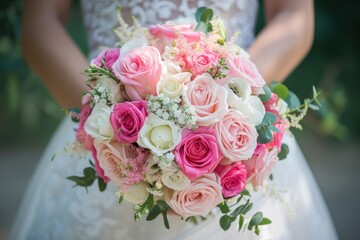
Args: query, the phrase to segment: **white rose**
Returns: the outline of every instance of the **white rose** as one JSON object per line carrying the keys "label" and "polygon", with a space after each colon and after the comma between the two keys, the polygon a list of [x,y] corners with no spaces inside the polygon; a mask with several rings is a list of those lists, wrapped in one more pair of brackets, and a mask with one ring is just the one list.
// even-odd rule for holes
{"label": "white rose", "polygon": [[124,193],[124,200],[134,204],[141,204],[145,202],[149,195],[149,193],[146,189],[150,186],[147,183],[143,182],[139,182],[139,183],[133,185],[128,188],[127,192]]}
{"label": "white rose", "polygon": [[256,126],[261,123],[266,111],[264,106],[262,102],[259,97],[255,96],[250,96],[250,97],[246,99],[242,102],[238,102],[238,103],[235,109],[243,114],[248,117],[249,121]]}
{"label": "white rose", "polygon": [[162,78],[160,80],[157,85],[157,94],[163,93],[166,96],[170,98],[180,97],[182,93],[183,85],[185,83],[189,82],[191,77],[191,73],[187,72],[182,72],[184,73],[170,74],[166,75]]}
{"label": "white rose", "polygon": [[164,185],[171,189],[176,190],[184,190],[189,187],[191,183],[190,179],[185,176],[181,171],[182,170],[178,170],[176,171],[168,171],[163,173],[162,177],[162,181]]}
{"label": "white rose", "polygon": [[143,126],[139,133],[139,138],[137,142],[141,146],[150,150],[157,155],[163,154],[174,149],[181,139],[181,129],[172,122],[170,121],[166,121],[160,118],[154,114],[149,114],[149,116],[147,117]]}
{"label": "white rose", "polygon": [[123,97],[122,99],[120,89],[120,84],[118,83],[114,80],[106,76],[101,76],[98,83],[103,87],[109,91],[110,95],[109,94],[109,99],[111,102],[112,103],[122,102],[123,101]]}
{"label": "white rose", "polygon": [[143,47],[148,46],[148,41],[144,38],[134,38],[125,43],[120,49],[120,56],[122,56],[124,55],[131,50],[135,48]]}
{"label": "white rose", "polygon": [[181,69],[179,65],[177,65],[170,61],[163,61],[161,62],[162,66],[162,75],[160,76],[164,76],[168,74],[174,74],[181,73]]}
{"label": "white rose", "polygon": [[111,139],[113,136],[113,129],[111,125],[110,120],[111,108],[105,104],[101,103],[97,103],[99,104],[96,104],[87,120],[86,121],[84,127],[86,133],[96,139],[107,140]]}

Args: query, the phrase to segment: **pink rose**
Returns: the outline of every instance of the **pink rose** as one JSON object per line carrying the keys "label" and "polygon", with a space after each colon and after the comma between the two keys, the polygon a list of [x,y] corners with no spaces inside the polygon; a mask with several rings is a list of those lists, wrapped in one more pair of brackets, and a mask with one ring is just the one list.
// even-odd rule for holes
{"label": "pink rose", "polygon": [[168,46],[172,46],[172,41],[180,36],[184,37],[187,41],[188,43],[201,41],[201,39],[204,35],[204,33],[194,31],[194,27],[190,24],[183,25],[163,24],[162,25],[158,24],[156,25],[151,25],[149,28],[150,34],[154,36],[155,38],[160,40],[161,44],[161,48],[162,50],[165,45]]}
{"label": "pink rose", "polygon": [[184,190],[179,191],[167,190],[165,196],[165,201],[176,213],[185,218],[192,216],[201,216],[206,217],[213,208],[223,201],[221,190],[220,180],[218,176],[213,173],[203,175],[203,176],[192,181],[190,186]]}
{"label": "pink rose", "polygon": [[204,126],[208,126],[217,122],[221,120],[228,111],[227,98],[227,92],[225,88],[217,84],[213,79],[208,73],[204,73],[196,78],[185,86],[183,90],[183,99],[184,103],[194,107],[197,118],[197,125]]}
{"label": "pink rose", "polygon": [[246,160],[252,156],[257,145],[257,140],[258,134],[255,127],[249,121],[247,117],[243,115],[239,112],[231,109],[224,117],[221,121],[215,124],[215,128],[219,146],[222,152],[226,158],[233,162],[235,161]]}
{"label": "pink rose", "polygon": [[271,93],[271,95],[269,99],[265,102],[263,103],[266,111],[269,112],[273,113],[278,116],[279,114],[277,110],[276,111],[276,107],[278,103],[279,99],[278,95],[277,95],[273,93]]}
{"label": "pink rose", "polygon": [[101,178],[102,178],[105,183],[107,183],[111,180],[109,178],[105,176],[105,172],[104,171],[100,166],[99,161],[97,157],[97,152],[94,146],[92,149],[92,155],[94,159],[95,165],[95,169],[97,173],[97,175]]}
{"label": "pink rose", "polygon": [[231,165],[218,165],[215,171],[220,177],[221,179],[222,193],[225,198],[228,198],[236,196],[238,194],[243,191],[246,187],[247,174],[246,170],[245,165],[240,162],[236,162]]}
{"label": "pink rose", "polygon": [[89,135],[85,132],[84,125],[92,110],[90,106],[90,102],[89,100],[85,102],[84,101],[82,108],[80,112],[79,120],[79,124],[77,129],[76,132],[76,140],[81,143],[85,149],[90,150],[93,148],[93,143],[94,139]]}
{"label": "pink rose", "polygon": [[276,163],[278,162],[278,155],[277,157],[278,151],[276,147],[270,150],[266,150],[262,151],[259,155],[255,155],[250,159],[246,161],[243,161],[247,169],[247,174],[248,182],[252,184],[254,189],[257,190],[263,183],[266,179],[268,179],[274,168]]}
{"label": "pink rose", "polygon": [[266,84],[263,78],[260,74],[255,65],[246,57],[242,55],[237,56],[233,56],[231,55],[226,58],[226,62],[229,69],[229,77],[239,77],[247,81],[250,85],[253,93],[257,95],[263,92],[263,86]]}
{"label": "pink rose", "polygon": [[183,64],[182,70],[191,72],[193,77],[200,75],[206,72],[212,67],[217,64],[219,57],[219,55],[209,50],[205,49],[204,50],[198,51],[193,51],[189,53],[184,54],[183,59],[180,61],[184,63]]}
{"label": "pink rose", "polygon": [[111,49],[106,49],[102,50],[98,57],[94,58],[96,59],[91,60],[91,64],[95,64],[98,67],[102,67],[102,61],[106,62],[105,63],[105,67],[109,69],[111,69],[112,66],[119,57],[120,55],[120,49],[118,48],[109,48]]}
{"label": "pink rose", "polygon": [[149,46],[144,46],[146,47],[135,48],[131,50],[124,55],[119,57],[117,61],[112,65],[112,70],[115,75],[125,86],[125,90],[128,96],[132,100],[143,100],[146,96],[151,94],[156,95],[156,86],[159,80],[161,73],[162,69],[161,62],[161,57],[159,51],[155,47]]}
{"label": "pink rose", "polygon": [[177,164],[184,174],[191,180],[192,180],[204,174],[213,172],[216,167],[223,156],[219,150],[215,132],[212,128],[204,127],[200,127],[193,131],[187,129],[183,130],[181,142],[177,146],[174,151],[175,157]]}
{"label": "pink rose", "polygon": [[118,103],[113,106],[113,110],[110,116],[110,120],[116,139],[120,142],[132,143],[136,142],[138,138],[138,134],[144,123],[145,119],[148,115],[147,110],[147,105],[146,101],[134,101],[130,102]]}

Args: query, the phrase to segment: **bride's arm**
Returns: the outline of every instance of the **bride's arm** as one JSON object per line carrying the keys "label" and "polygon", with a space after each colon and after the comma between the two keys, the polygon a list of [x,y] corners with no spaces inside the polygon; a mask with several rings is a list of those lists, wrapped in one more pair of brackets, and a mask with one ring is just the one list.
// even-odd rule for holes
{"label": "bride's arm", "polygon": [[33,70],[38,74],[57,101],[65,108],[81,106],[80,96],[87,88],[84,82],[81,73],[87,66],[87,61],[79,49],[74,43],[67,33],[65,27],[67,16],[71,1],[69,0],[26,0],[24,4],[21,44],[25,58]]}
{"label": "bride's arm", "polygon": [[256,64],[267,83],[274,81],[283,81],[299,63],[307,53],[311,47],[314,33],[314,19],[313,0],[265,0],[266,26],[260,33],[249,50],[252,61]]}

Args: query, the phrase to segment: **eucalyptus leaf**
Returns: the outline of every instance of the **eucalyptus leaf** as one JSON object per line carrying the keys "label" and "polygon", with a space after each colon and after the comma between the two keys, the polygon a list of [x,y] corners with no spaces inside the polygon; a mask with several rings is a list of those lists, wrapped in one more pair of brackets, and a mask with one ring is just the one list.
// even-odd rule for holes
{"label": "eucalyptus leaf", "polygon": [[154,220],[161,212],[161,210],[158,204],[155,204],[147,216],[146,220],[149,221]]}
{"label": "eucalyptus leaf", "polygon": [[301,105],[300,101],[296,94],[291,91],[289,91],[289,93],[286,99],[284,99],[287,104],[288,104],[288,108],[291,110],[295,109]]}
{"label": "eucalyptus leaf", "polygon": [[280,83],[279,83],[275,85],[272,90],[274,93],[278,95],[278,97],[285,100],[288,96],[289,94],[289,90],[284,84]]}
{"label": "eucalyptus leaf", "polygon": [[263,218],[263,216],[262,212],[258,212],[254,214],[249,223],[248,230],[252,230],[252,228],[262,222]]}
{"label": "eucalyptus leaf", "polygon": [[235,219],[230,217],[227,215],[223,215],[220,219],[220,224],[221,228],[225,231],[229,229],[231,225],[231,224]]}
{"label": "eucalyptus leaf", "polygon": [[272,223],[272,221],[268,218],[263,218],[263,220],[257,225],[267,225]]}
{"label": "eucalyptus leaf", "polygon": [[263,88],[264,92],[264,94],[260,94],[259,97],[263,103],[264,102],[265,102],[269,100],[271,96],[271,91],[269,87],[265,85]]}
{"label": "eucalyptus leaf", "polygon": [[223,202],[219,204],[218,207],[220,208],[221,212],[225,214],[225,213],[229,213],[230,211],[230,210],[226,202]]}
{"label": "eucalyptus leaf", "polygon": [[170,229],[169,222],[167,216],[167,212],[165,211],[166,212],[162,212],[164,223],[166,228],[169,229]]}
{"label": "eucalyptus leaf", "polygon": [[200,20],[203,13],[207,8],[205,7],[199,7],[196,12],[195,14],[195,18],[198,24],[200,21],[202,20]]}
{"label": "eucalyptus leaf", "polygon": [[239,218],[239,230],[238,228],[239,232],[242,228],[245,220],[245,217],[242,213]]}
{"label": "eucalyptus leaf", "polygon": [[278,154],[278,156],[279,160],[282,160],[286,158],[289,152],[289,148],[287,144],[283,143],[281,146],[281,150]]}
{"label": "eucalyptus leaf", "polygon": [[98,183],[99,191],[102,192],[106,190],[107,185],[102,178],[98,176]]}

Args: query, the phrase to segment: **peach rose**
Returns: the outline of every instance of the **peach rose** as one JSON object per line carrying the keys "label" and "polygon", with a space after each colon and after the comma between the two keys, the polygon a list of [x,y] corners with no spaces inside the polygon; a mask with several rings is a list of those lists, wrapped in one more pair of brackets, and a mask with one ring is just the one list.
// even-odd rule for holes
{"label": "peach rose", "polygon": [[176,213],[185,218],[192,216],[201,216],[206,217],[210,212],[213,208],[223,201],[221,190],[220,179],[215,173],[209,173],[211,174],[206,174],[201,177],[194,180],[187,189],[179,191],[167,190],[165,194],[165,201]]}
{"label": "peach rose", "polygon": [[118,185],[122,184],[121,183],[121,176],[122,172],[118,166],[123,164],[119,150],[122,146],[121,147],[122,144],[116,141],[109,142],[105,141],[97,140],[97,138],[94,142],[94,146],[96,151],[96,158],[99,162],[99,166],[104,172],[103,176],[110,179],[110,180],[115,182]]}
{"label": "peach rose", "polygon": [[228,111],[227,98],[227,92],[225,88],[217,84],[213,79],[210,74],[205,73],[195,78],[185,86],[183,90],[183,102],[193,107],[197,116],[197,125],[202,126],[208,126],[213,124],[221,120]]}
{"label": "peach rose", "polygon": [[135,48],[131,50],[124,55],[120,56],[116,62],[112,65],[112,70],[115,75],[125,86],[125,90],[128,96],[132,100],[143,100],[146,96],[151,94],[156,95],[156,86],[159,80],[162,71],[161,58],[159,51],[155,47],[149,46],[144,46],[146,47]]}
{"label": "peach rose", "polygon": [[276,147],[270,150],[263,150],[259,155],[255,155],[250,159],[246,161],[243,161],[247,169],[248,183],[251,183],[254,189],[256,190],[263,184],[266,179],[268,179],[278,161],[278,150]]}
{"label": "peach rose", "polygon": [[257,145],[257,140],[258,134],[254,125],[251,124],[246,116],[242,115],[240,112],[231,109],[224,117],[221,121],[215,124],[215,129],[219,145],[220,148],[224,156],[233,162],[249,159],[253,154]]}
{"label": "peach rose", "polygon": [[263,78],[260,74],[254,63],[251,62],[248,58],[243,55],[235,56],[230,55],[226,58],[226,62],[229,69],[229,73],[228,76],[231,77],[239,77],[242,79],[246,80],[250,85],[253,93],[257,95],[262,93],[263,91],[262,87],[266,84]]}

